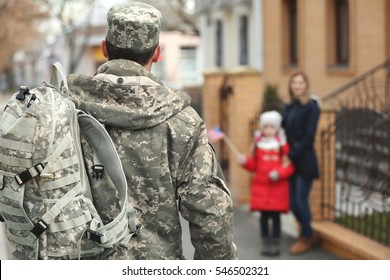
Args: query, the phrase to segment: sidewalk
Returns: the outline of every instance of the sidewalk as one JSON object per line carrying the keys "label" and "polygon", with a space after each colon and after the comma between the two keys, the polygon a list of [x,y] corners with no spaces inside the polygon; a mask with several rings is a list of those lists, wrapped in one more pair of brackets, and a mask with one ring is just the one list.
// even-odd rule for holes
{"label": "sidewalk", "polygon": [[[242,208],[235,208],[234,227],[234,239],[238,249],[238,259],[243,260],[258,260],[271,259],[269,257],[266,258],[260,254],[260,243],[258,223],[257,218],[253,215],[249,214],[247,210]],[[281,247],[281,253],[279,256],[272,259],[285,260],[338,260],[340,258],[317,247],[307,253],[295,256],[290,255],[288,252],[289,247],[293,244],[294,238],[290,235],[284,233],[282,238]],[[183,230],[183,247],[185,259],[193,259],[194,249],[190,241],[190,238],[187,221],[182,220]],[[9,259],[8,250],[8,244],[4,232],[4,224],[0,222],[0,259]]]}
{"label": "sidewalk", "polygon": [[[306,253],[294,256],[289,254],[288,250],[295,240],[292,236],[284,232],[282,236],[281,245],[281,254],[277,257],[272,258],[270,257],[265,257],[260,254],[261,247],[260,246],[259,227],[257,217],[254,215],[249,214],[248,210],[244,208],[235,208],[234,225],[234,240],[238,248],[238,259],[243,260],[264,260],[268,259],[285,260],[339,260],[339,257],[323,250],[319,246]],[[183,244],[184,254],[187,259],[193,259],[193,255],[194,249],[191,244],[188,227],[183,221]]]}

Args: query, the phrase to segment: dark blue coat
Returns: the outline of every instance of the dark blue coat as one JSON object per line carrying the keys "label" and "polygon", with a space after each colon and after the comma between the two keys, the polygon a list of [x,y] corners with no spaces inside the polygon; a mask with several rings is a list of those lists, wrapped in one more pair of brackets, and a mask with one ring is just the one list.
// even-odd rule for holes
{"label": "dark blue coat", "polygon": [[290,147],[290,152],[288,155],[293,162],[296,170],[296,173],[304,177],[314,179],[319,178],[318,164],[316,154],[314,148],[314,142],[320,111],[316,100],[312,100],[306,104],[302,104],[296,100],[285,107],[282,114],[283,116],[282,126],[285,130],[287,138],[287,141]]}

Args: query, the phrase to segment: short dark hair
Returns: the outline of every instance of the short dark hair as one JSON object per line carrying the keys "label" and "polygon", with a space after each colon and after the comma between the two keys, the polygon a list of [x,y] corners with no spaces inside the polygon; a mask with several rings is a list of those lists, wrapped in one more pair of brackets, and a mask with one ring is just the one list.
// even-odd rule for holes
{"label": "short dark hair", "polygon": [[151,48],[142,50],[143,51],[135,51],[130,49],[122,48],[117,47],[112,44],[106,40],[106,45],[108,60],[119,59],[124,59],[133,61],[142,65],[143,66],[150,61],[151,57],[152,58],[155,51],[158,46],[158,44],[157,44]]}

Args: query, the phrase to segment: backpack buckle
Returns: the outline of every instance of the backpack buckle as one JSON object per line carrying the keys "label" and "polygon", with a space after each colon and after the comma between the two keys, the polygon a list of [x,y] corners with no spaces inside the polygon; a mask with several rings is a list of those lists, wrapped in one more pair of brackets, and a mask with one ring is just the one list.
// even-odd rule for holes
{"label": "backpack buckle", "polygon": [[97,233],[97,232],[90,229],[87,229],[86,234],[88,239],[96,242],[100,244],[102,244],[102,242],[101,238],[103,235],[104,234]]}
{"label": "backpack buckle", "polygon": [[136,225],[136,228],[134,232],[133,233],[134,238],[135,237],[139,235],[140,233],[140,231],[142,226],[143,225],[140,224]]}
{"label": "backpack buckle", "polygon": [[103,178],[104,166],[100,164],[96,164],[98,165],[93,165],[92,167],[93,171],[92,169],[92,175],[94,179],[101,179]]}
{"label": "backpack buckle", "polygon": [[16,99],[21,100],[19,101],[23,101],[25,99],[25,95],[28,94],[29,94],[29,88],[26,86],[20,86],[19,92],[17,96],[16,95]]}
{"label": "backpack buckle", "polygon": [[37,237],[38,237],[48,228],[48,224],[44,221],[42,219],[40,220],[35,224],[33,229],[31,230],[31,234],[32,233]]}
{"label": "backpack buckle", "polygon": [[40,175],[44,168],[43,164],[41,163],[40,163],[14,176],[15,179],[18,184],[21,185],[28,181],[29,180],[37,176],[38,175]]}

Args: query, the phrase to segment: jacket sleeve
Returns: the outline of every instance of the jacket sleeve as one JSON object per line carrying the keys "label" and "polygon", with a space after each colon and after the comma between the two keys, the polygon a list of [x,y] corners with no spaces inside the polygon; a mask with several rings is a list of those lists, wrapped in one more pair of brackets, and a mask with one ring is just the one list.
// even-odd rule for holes
{"label": "jacket sleeve", "polygon": [[255,152],[253,156],[247,156],[247,158],[245,164],[242,165],[243,168],[247,170],[252,172],[256,171],[256,154]]}
{"label": "jacket sleeve", "polygon": [[294,146],[289,148],[291,149],[288,155],[290,159],[294,160],[302,156],[306,149],[312,145],[314,141],[315,136],[319,117],[319,109],[317,105],[313,105],[312,107],[311,105],[310,115],[308,116],[307,125],[305,129],[304,137],[298,141],[294,143]]}
{"label": "jacket sleeve", "polygon": [[189,222],[189,226],[192,243],[195,249],[195,254],[194,259],[237,259],[237,250],[236,246],[233,242],[233,204],[230,193],[226,185],[221,169],[214,151],[209,143],[206,129],[203,124],[194,135],[189,140],[186,148],[187,152],[180,161],[177,180],[177,194],[179,201],[179,210],[183,218]]}
{"label": "jacket sleeve", "polygon": [[278,168],[274,169],[275,170],[278,172],[279,176],[279,180],[286,180],[290,177],[292,176],[295,171],[293,164],[289,164],[288,166],[282,166]]}
{"label": "jacket sleeve", "polygon": [[[286,180],[291,176],[292,176],[295,171],[294,165],[291,162],[289,165],[285,166],[280,166],[279,168],[275,169],[278,173],[280,177],[281,180]],[[288,156],[290,150],[289,146],[286,142],[283,146],[282,144],[281,150],[282,156]]]}

